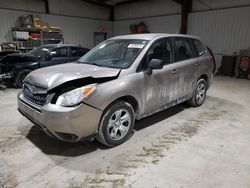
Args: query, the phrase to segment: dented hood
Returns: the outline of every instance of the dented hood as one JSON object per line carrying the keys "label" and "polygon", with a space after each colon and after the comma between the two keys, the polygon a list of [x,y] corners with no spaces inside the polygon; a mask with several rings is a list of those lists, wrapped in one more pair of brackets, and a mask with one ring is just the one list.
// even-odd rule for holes
{"label": "dented hood", "polygon": [[33,71],[26,77],[24,81],[36,86],[38,86],[48,89],[46,90],[50,90],[58,86],[67,82],[83,78],[91,77],[92,78],[104,78],[115,77],[119,75],[120,69],[119,69],[100,67],[93,65],[77,63],[68,63],[66,64],[53,66],[40,69]]}

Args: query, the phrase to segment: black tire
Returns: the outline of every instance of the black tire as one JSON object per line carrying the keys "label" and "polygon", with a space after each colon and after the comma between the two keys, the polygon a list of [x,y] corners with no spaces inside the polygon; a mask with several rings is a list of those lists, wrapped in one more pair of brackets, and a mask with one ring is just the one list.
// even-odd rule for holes
{"label": "black tire", "polygon": [[21,88],[22,87],[24,78],[32,71],[29,69],[25,69],[21,71],[16,74],[15,81],[15,85],[17,88]]}
{"label": "black tire", "polygon": [[[103,113],[102,118],[100,122],[97,140],[101,143],[105,145],[110,147],[114,147],[119,145],[127,141],[134,127],[135,118],[134,115],[134,110],[132,106],[128,103],[124,101],[116,101],[107,107],[107,108]],[[118,124],[122,122],[115,119],[119,118],[115,116],[117,111],[118,114],[119,109],[121,112],[120,119],[125,116],[126,112],[129,116],[130,116],[128,121],[123,123],[127,123],[129,125],[124,124],[120,125],[122,127],[126,126],[126,133],[120,133],[121,138],[117,139],[113,138],[111,136],[114,131],[115,128],[116,132],[116,133],[119,137],[119,128],[121,127],[115,127],[116,125],[117,124],[112,122],[118,122]],[[125,113],[125,114],[121,114],[124,113]]]}
{"label": "black tire", "polygon": [[[207,82],[203,79],[199,79],[197,83],[194,91],[193,94],[192,98],[187,101],[189,105],[194,106],[192,107],[197,107],[202,105],[204,102],[206,97],[207,89]],[[198,93],[200,88],[202,87],[203,88],[204,86],[204,90],[203,97],[200,101],[198,96],[197,98],[197,96],[202,94]]]}

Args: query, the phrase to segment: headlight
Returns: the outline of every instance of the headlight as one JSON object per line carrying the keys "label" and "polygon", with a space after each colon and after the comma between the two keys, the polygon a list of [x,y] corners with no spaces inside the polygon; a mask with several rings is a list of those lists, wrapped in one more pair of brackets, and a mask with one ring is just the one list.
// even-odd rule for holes
{"label": "headlight", "polygon": [[89,96],[96,88],[96,84],[93,84],[72,90],[63,94],[58,97],[56,104],[58,105],[67,107],[68,106],[73,106],[80,103],[83,99]]}

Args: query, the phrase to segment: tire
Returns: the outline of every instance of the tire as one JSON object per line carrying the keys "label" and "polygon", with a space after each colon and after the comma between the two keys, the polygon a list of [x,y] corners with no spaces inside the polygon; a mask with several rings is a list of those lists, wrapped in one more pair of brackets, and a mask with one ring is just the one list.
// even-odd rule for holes
{"label": "tire", "polygon": [[15,78],[15,85],[17,88],[21,88],[22,87],[24,78],[32,71],[28,69],[25,69],[21,71],[17,73],[17,74]]}
{"label": "tire", "polygon": [[[134,127],[135,118],[134,114],[134,110],[132,106],[128,103],[124,101],[117,101],[115,102],[109,106],[107,108],[104,112],[102,118],[100,122],[97,140],[103,144],[110,147],[114,147],[119,145],[127,141]],[[122,119],[124,119],[123,121],[122,123]]]}
{"label": "tire", "polygon": [[203,79],[199,79],[196,85],[196,87],[193,93],[193,94],[192,98],[187,101],[189,105],[194,106],[192,107],[197,107],[202,105],[204,102],[206,97],[207,89],[207,82]]}

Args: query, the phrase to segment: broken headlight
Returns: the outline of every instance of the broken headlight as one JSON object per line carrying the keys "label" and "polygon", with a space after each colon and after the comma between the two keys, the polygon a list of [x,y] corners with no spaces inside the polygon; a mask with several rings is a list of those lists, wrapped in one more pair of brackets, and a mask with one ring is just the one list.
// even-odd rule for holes
{"label": "broken headlight", "polygon": [[62,95],[59,96],[56,102],[56,104],[62,106],[66,107],[73,106],[79,104],[82,100],[90,95],[96,88],[96,84],[92,84],[72,90],[62,94]]}

